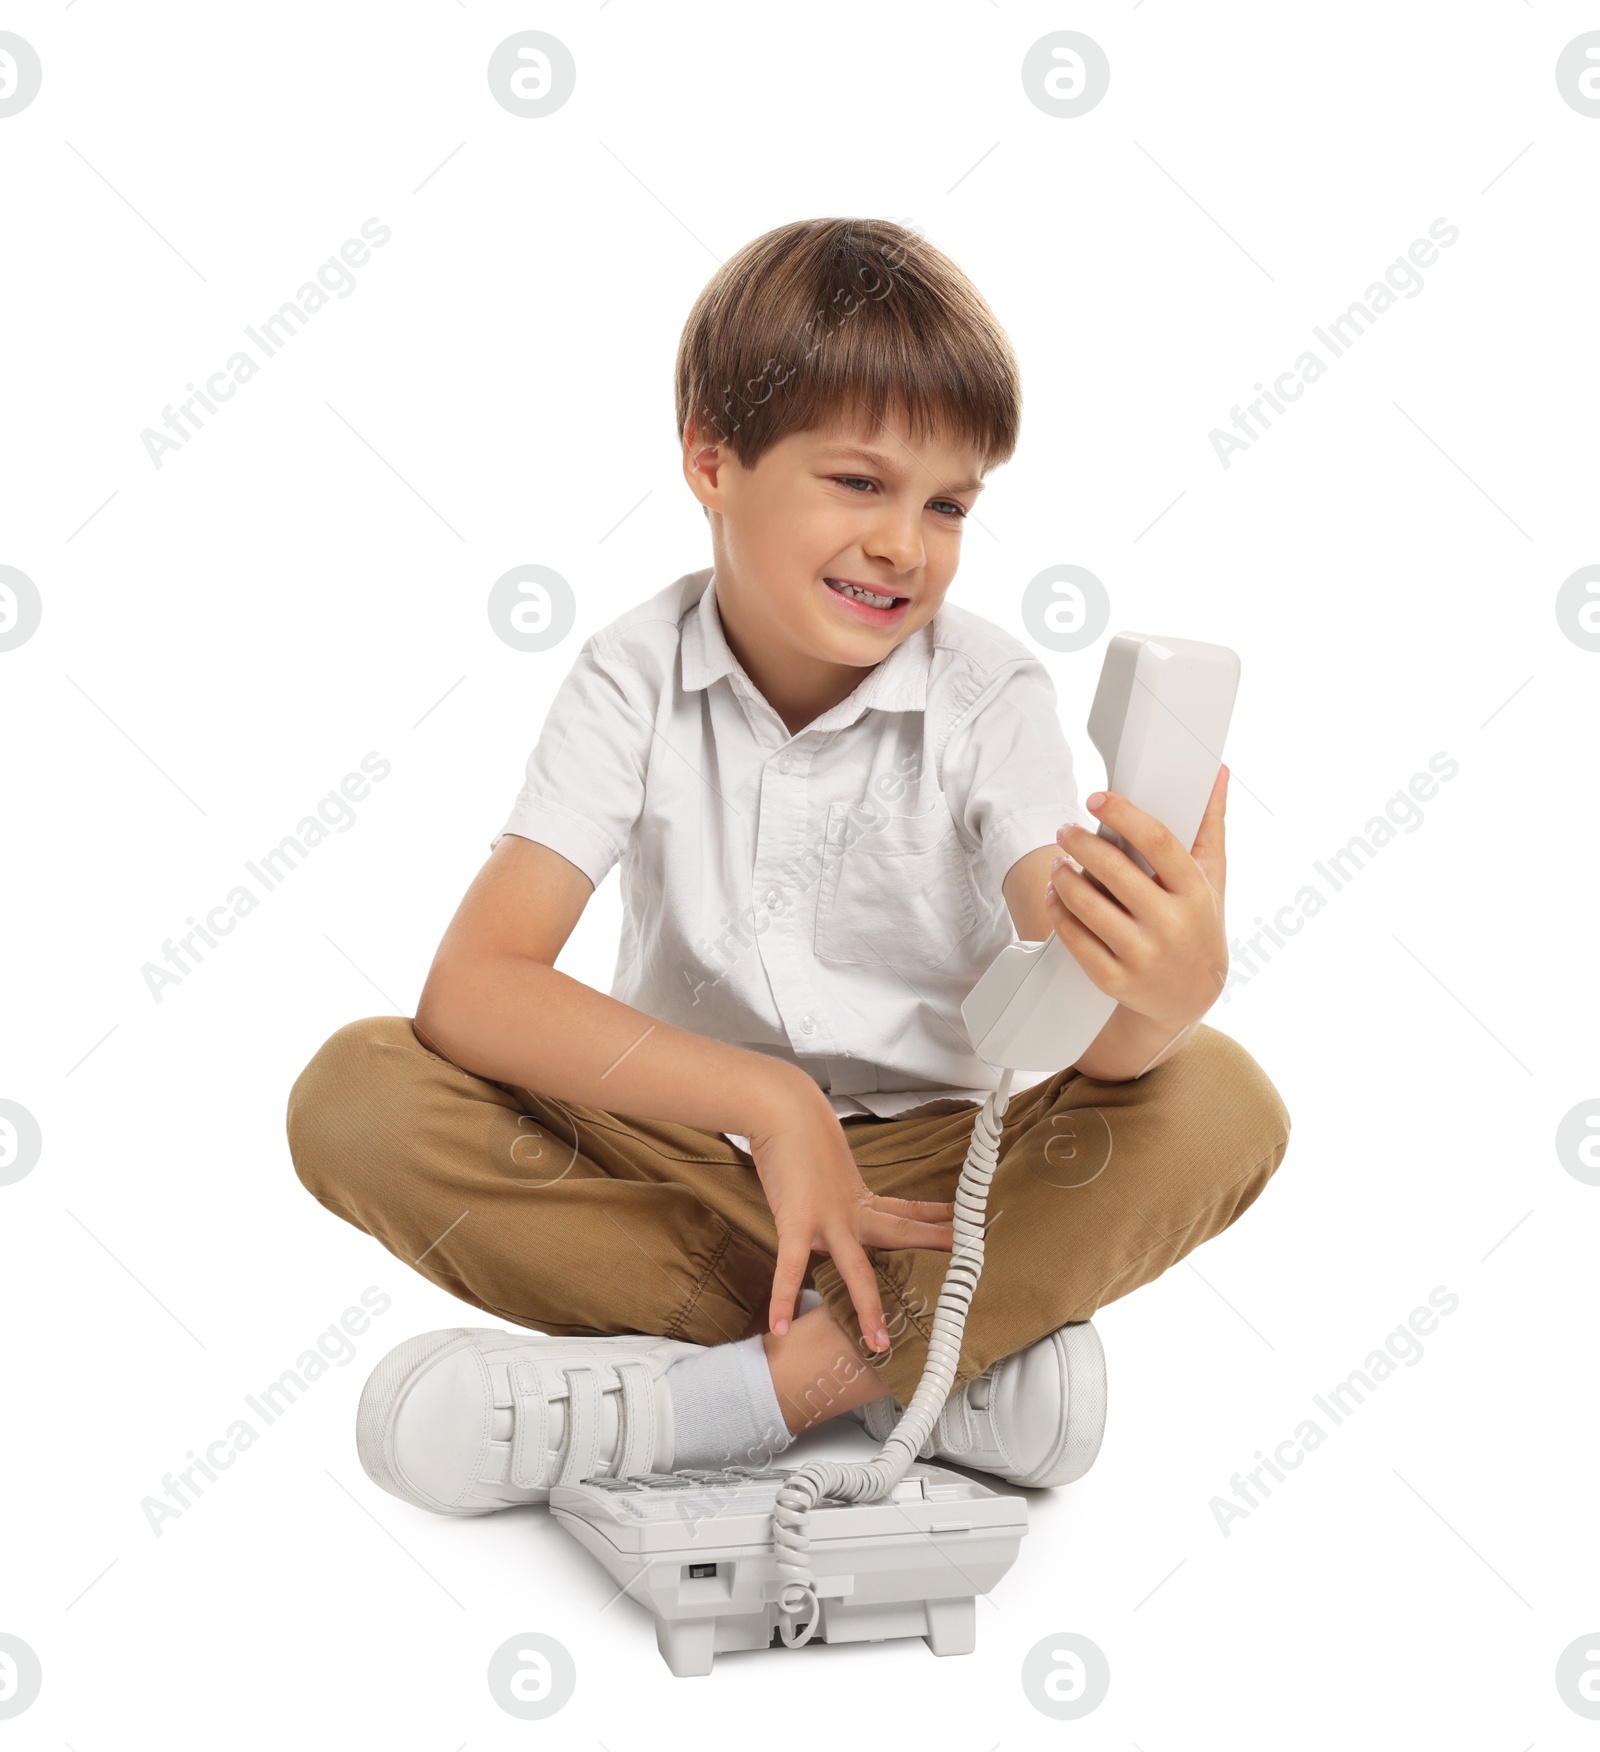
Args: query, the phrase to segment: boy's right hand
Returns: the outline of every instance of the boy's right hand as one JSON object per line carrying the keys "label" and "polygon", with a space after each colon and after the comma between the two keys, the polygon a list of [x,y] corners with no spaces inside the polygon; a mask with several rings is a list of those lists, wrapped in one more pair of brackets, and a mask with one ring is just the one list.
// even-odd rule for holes
{"label": "boy's right hand", "polygon": [[874,1194],[863,1182],[838,1119],[816,1085],[807,1080],[807,1089],[781,1102],[749,1134],[751,1153],[778,1230],[778,1255],[768,1319],[774,1334],[787,1332],[812,1251],[830,1255],[848,1288],[867,1343],[875,1350],[887,1350],[889,1341],[876,1275],[862,1247],[952,1249],[954,1202],[914,1201]]}

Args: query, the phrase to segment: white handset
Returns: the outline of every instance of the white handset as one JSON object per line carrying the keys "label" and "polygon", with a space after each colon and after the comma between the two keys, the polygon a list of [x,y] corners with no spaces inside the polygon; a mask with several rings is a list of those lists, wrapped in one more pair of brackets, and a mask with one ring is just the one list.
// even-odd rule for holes
{"label": "white handset", "polygon": [[[1186,849],[1191,848],[1215,781],[1238,685],[1241,664],[1232,649],[1213,644],[1127,632],[1110,640],[1088,723],[1089,735],[1106,763],[1107,787],[1164,823]],[[976,1054],[990,1064],[1047,1076],[1074,1064],[1116,1010],[1116,1000],[1100,991],[1056,935],[1039,942],[1006,946],[963,1003],[961,1012]],[[1101,823],[1098,832],[1122,848],[1148,874],[1154,874],[1146,860],[1114,830]]]}

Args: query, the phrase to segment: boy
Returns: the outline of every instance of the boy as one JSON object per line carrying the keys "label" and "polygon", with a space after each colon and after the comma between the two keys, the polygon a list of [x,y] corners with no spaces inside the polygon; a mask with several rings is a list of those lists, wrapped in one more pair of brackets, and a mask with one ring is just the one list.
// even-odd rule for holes
{"label": "boy", "polygon": [[[1087,806],[1149,858],[1157,878],[1074,821],[1075,782],[1047,671],[1015,637],[946,598],[983,475],[1015,451],[1021,394],[1011,345],[969,279],[916,233],[883,221],[815,220],[778,227],[723,264],[689,314],[675,372],[683,471],[710,524],[713,565],[681,578],[588,639],[553,700],[514,807],[441,943],[413,1018],[371,1018],[336,1031],[295,1081],[287,1127],[297,1174],[318,1200],[459,1297],[523,1329],[452,1328],[406,1340],[377,1365],[358,1409],[358,1449],[369,1476],[393,1494],[441,1514],[478,1514],[547,1498],[552,1481],[768,1460],[806,1426],[845,1411],[882,1433],[915,1390],[952,1241],[953,1193],[978,1105],[999,1077],[970,1051],[958,1004],[1007,941],[1057,934],[1118,1009],[1078,1064],[1011,1096],[989,1201],[987,1260],[932,1453],[1030,1486],[1063,1483],[1086,1467],[1082,1404],[1089,1317],[1229,1225],[1259,1194],[1286,1152],[1290,1120],[1272,1084],[1241,1046],[1200,1022],[1225,980],[1223,768],[1191,853],[1125,798],[1092,796]],[[610,996],[553,969],[593,889],[620,860],[625,919]]]}

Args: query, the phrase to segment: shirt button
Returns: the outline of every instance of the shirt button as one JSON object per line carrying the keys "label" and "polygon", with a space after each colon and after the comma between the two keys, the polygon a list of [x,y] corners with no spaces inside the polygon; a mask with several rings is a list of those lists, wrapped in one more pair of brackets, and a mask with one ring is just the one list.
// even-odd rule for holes
{"label": "shirt button", "polygon": [[802,1031],[808,1035],[814,1032],[816,1026],[814,1016],[807,1014],[800,1018],[800,1026]]}
{"label": "shirt button", "polygon": [[767,891],[764,897],[765,902],[768,907],[776,907],[781,897],[779,892],[775,887]]}

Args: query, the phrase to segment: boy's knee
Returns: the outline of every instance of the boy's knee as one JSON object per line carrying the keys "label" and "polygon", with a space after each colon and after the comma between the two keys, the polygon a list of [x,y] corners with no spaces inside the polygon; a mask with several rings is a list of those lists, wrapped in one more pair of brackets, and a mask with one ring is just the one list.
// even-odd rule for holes
{"label": "boy's knee", "polygon": [[1291,1127],[1290,1115],[1278,1091],[1251,1053],[1233,1038],[1203,1023],[1162,1070],[1182,1071],[1174,1080],[1185,1085],[1177,1096],[1178,1104],[1214,1138],[1226,1143],[1226,1154],[1235,1170],[1259,1166],[1263,1180],[1274,1172],[1287,1151]]}
{"label": "boy's knee", "polygon": [[411,1054],[420,1050],[408,1018],[396,1016],[367,1017],[342,1026],[320,1047],[293,1083],[287,1102],[286,1127],[289,1150],[299,1180],[323,1204],[336,1197],[339,1174],[360,1159],[362,1138],[370,1134],[373,1109],[384,1100],[383,1083]]}

